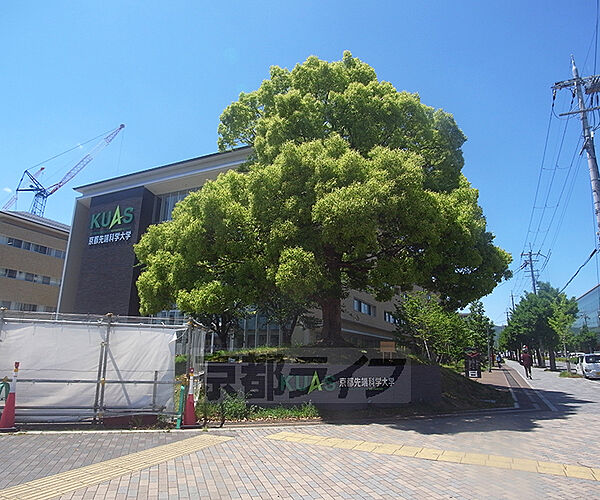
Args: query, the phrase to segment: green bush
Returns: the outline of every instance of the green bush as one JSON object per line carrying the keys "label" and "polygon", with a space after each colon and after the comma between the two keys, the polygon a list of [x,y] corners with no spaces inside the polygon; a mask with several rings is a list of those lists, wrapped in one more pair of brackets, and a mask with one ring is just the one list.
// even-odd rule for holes
{"label": "green bush", "polygon": [[200,421],[207,420],[235,421],[252,420],[280,419],[316,418],[320,416],[319,410],[311,403],[305,403],[301,405],[288,407],[284,406],[262,407],[248,403],[242,393],[225,394],[219,402],[211,401],[205,401],[198,405],[197,410],[197,416]]}

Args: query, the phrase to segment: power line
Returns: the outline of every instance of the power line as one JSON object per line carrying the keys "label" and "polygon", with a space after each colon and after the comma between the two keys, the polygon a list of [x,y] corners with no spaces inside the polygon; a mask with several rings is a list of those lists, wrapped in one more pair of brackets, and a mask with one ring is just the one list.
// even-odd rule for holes
{"label": "power line", "polygon": [[568,286],[578,274],[581,270],[591,259],[597,252],[597,251],[596,247],[591,253],[584,263],[579,267],[575,273],[560,291],[562,293]]}

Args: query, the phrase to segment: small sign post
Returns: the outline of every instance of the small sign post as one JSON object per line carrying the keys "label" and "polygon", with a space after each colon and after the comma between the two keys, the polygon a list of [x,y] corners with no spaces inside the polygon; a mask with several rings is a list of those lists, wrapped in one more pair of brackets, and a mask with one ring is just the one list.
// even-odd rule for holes
{"label": "small sign post", "polygon": [[481,366],[480,353],[475,350],[471,349],[466,351],[465,356],[465,376],[468,378],[481,378]]}

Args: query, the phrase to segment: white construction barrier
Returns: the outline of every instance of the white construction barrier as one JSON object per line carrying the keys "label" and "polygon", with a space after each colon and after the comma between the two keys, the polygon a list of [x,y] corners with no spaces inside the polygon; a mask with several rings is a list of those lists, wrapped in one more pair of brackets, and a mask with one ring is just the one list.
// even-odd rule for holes
{"label": "white construction barrier", "polygon": [[121,322],[111,316],[91,318],[84,321],[69,320],[63,315],[58,319],[38,319],[10,317],[5,310],[0,322],[0,379],[10,374],[15,360],[20,360],[19,395],[15,418],[21,422],[51,422],[93,419],[100,420],[106,417],[148,413],[156,414],[173,412],[173,398],[175,343],[177,335],[186,329],[185,324],[177,326]]}

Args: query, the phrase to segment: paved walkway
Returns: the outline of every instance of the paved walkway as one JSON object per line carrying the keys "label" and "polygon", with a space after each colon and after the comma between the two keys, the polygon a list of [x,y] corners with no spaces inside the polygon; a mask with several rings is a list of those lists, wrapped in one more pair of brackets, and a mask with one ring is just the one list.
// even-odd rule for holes
{"label": "paved walkway", "polygon": [[290,427],[234,428],[209,431],[116,433],[112,432],[29,433],[18,435],[0,435],[0,499],[73,499],[280,498],[292,499],[451,498],[575,498],[600,496],[600,460],[597,450],[597,430],[600,424],[600,383],[578,379],[560,379],[557,373],[534,369],[532,381],[526,382],[520,375],[520,365],[508,362],[505,369],[491,372],[497,385],[510,384],[512,376],[515,393],[527,408],[456,416],[402,420],[391,423],[362,425],[322,424]]}

